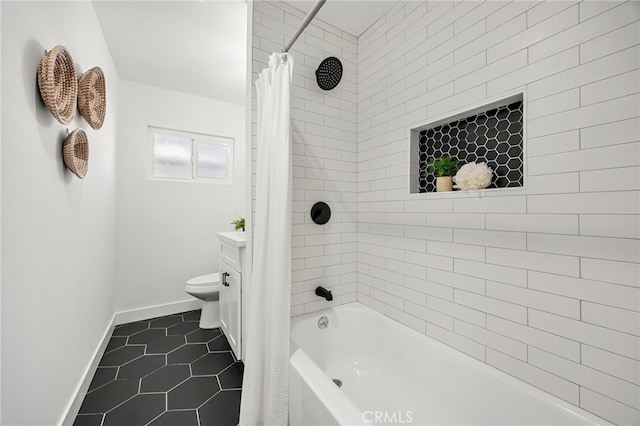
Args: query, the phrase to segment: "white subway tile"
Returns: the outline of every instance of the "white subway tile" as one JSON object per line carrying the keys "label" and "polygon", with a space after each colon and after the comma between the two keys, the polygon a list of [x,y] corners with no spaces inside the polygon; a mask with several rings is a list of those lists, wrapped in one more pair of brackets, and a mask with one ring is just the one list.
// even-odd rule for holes
{"label": "white subway tile", "polygon": [[508,4],[504,2],[486,2],[482,4],[482,7],[476,8],[470,12],[454,21],[454,28],[456,35],[472,25],[484,19],[489,15]]}
{"label": "white subway tile", "polygon": [[586,63],[594,60],[630,47],[640,43],[640,23],[635,22],[608,33],[584,43],[580,45],[581,62]]}
{"label": "white subway tile", "polygon": [[552,174],[533,176],[529,176],[526,181],[527,185],[527,194],[531,195],[540,194],[569,193],[577,193],[580,189],[580,178],[579,173],[575,172],[571,173]]}
{"label": "white subway tile", "polygon": [[580,302],[579,300],[524,288],[488,281],[487,284],[487,296],[524,306],[576,319],[580,319]]}
{"label": "white subway tile", "polygon": [[573,88],[577,87],[622,73],[637,69],[640,58],[640,50],[637,45],[579,66],[573,66],[576,64],[571,64],[563,71],[551,74],[547,77],[535,81],[531,80],[528,85],[527,89],[527,94],[530,101]]}
{"label": "white subway tile", "polygon": [[494,197],[472,198],[464,198],[454,199],[453,204],[453,211],[456,213],[526,213],[526,197],[522,196],[509,196],[507,197]]}
{"label": "white subway tile", "polygon": [[529,348],[529,363],[551,373],[564,378],[587,388],[596,389],[604,395],[636,408],[640,408],[640,389],[637,385],[624,381],[590,368],[543,351],[533,348]]}
{"label": "white subway tile", "polygon": [[455,94],[446,98],[428,105],[427,109],[428,117],[433,118],[438,117],[445,114],[479,102],[486,98],[487,94],[486,86],[482,84]]}
{"label": "white subway tile", "polygon": [[385,314],[391,318],[419,332],[424,334],[426,331],[426,324],[424,320],[416,317],[391,306],[386,306]]}
{"label": "white subway tile", "polygon": [[581,345],[581,363],[586,366],[603,372],[635,384],[640,386],[640,362],[619,355],[586,345]]}
{"label": "white subway tile", "polygon": [[526,234],[517,232],[492,231],[480,230],[458,229],[454,229],[454,242],[464,244],[480,245],[492,247],[497,247],[517,249],[526,249]]}
{"label": "white subway tile", "polygon": [[437,326],[428,323],[426,333],[429,336],[445,344],[482,361],[485,361],[485,347],[478,343]]}
{"label": "white subway tile", "polygon": [[429,213],[426,219],[427,226],[432,227],[466,228],[477,229],[484,229],[485,225],[485,215],[476,213],[457,213],[453,214]]}
{"label": "white subway tile", "polygon": [[531,1],[519,1],[517,2],[512,2],[487,17],[487,29],[490,30],[499,26],[515,17],[524,15],[526,17],[526,12],[537,4],[537,2]]}
{"label": "white subway tile", "polygon": [[548,234],[537,234],[531,233],[527,235],[527,244],[528,250],[549,253],[554,253],[575,256],[634,262],[640,260],[640,240],[617,238],[612,238],[581,236],[560,235]]}
{"label": "white subway tile", "polygon": [[561,337],[541,330],[490,315],[487,315],[487,328],[495,332],[523,342],[527,344],[556,354],[563,357],[577,362],[580,361],[580,350],[581,346],[579,342]]}
{"label": "white subway tile", "polygon": [[485,294],[485,280],[477,278],[454,273],[442,270],[429,268],[427,272],[428,280],[434,282],[456,288],[480,294]]}
{"label": "white subway tile", "polygon": [[577,2],[573,1],[552,2],[542,2],[527,11],[527,21],[529,28],[548,19],[564,10],[573,6]]}
{"label": "white subway tile", "polygon": [[494,230],[547,233],[566,234],[578,234],[579,226],[578,215],[556,214],[486,214],[486,228]]}
{"label": "white subway tile", "polygon": [[640,411],[634,409],[628,406],[583,387],[580,387],[580,406],[589,411],[618,425],[635,425],[640,424]]}
{"label": "white subway tile", "polygon": [[[406,226],[405,229],[405,235],[418,239],[451,242],[453,241],[453,232],[451,228],[444,228],[429,226],[424,227]],[[419,251],[426,251],[426,242],[423,250],[416,250]]]}
{"label": "white subway tile", "polygon": [[[579,49],[576,47],[571,49],[561,52],[537,62],[531,63],[527,66],[497,79],[492,80],[487,83],[487,96],[493,96],[529,83],[560,72],[579,65]],[[530,133],[529,136],[534,137],[536,133]],[[533,90],[529,89],[528,93]]]}
{"label": "white subway tile", "polygon": [[534,137],[566,131],[636,117],[640,114],[640,95],[635,94],[598,103],[544,117],[533,119],[528,122],[528,136]]}
{"label": "white subway tile", "polygon": [[[526,16],[523,14],[512,19],[512,17],[500,22],[494,21],[500,28],[487,28],[485,33],[485,22],[481,21],[460,34],[464,34],[468,31],[475,29],[473,38],[469,39],[465,43],[455,46],[454,53],[455,62],[459,63],[476,54],[485,50],[526,29]],[[509,9],[508,6],[497,11],[498,14]],[[491,14],[487,19],[492,18]]]}
{"label": "white subway tile", "polygon": [[405,277],[405,286],[414,290],[433,296],[443,299],[451,301],[453,300],[453,288],[445,285],[425,280],[412,277]]}
{"label": "white subway tile", "polygon": [[640,290],[639,288],[579,278],[575,278],[530,271],[528,278],[528,284],[529,288],[582,300],[639,311],[640,309]]}
{"label": "white subway tile", "polygon": [[495,248],[487,247],[486,250],[486,262],[488,263],[532,270],[537,271],[548,272],[576,277],[579,276],[579,259],[575,257],[558,255],[554,254]]}
{"label": "white subway tile", "polygon": [[454,292],[454,302],[483,312],[523,324],[527,324],[527,309],[523,306],[513,304],[489,297],[455,289]]}
{"label": "white subway tile", "polygon": [[583,86],[580,89],[580,101],[583,106],[599,102],[640,92],[640,71],[636,70]]}
{"label": "white subway tile", "polygon": [[583,258],[581,261],[581,274],[582,278],[631,286],[640,287],[640,264],[636,263],[627,263],[596,259],[591,259]]}
{"label": "white subway tile", "polygon": [[511,268],[502,266],[492,265],[481,262],[477,262],[460,259],[454,259],[454,271],[457,273],[500,282],[516,285],[522,287],[526,287],[527,283],[527,271],[524,269]]}
{"label": "white subway tile", "polygon": [[441,298],[428,296],[427,299],[427,308],[437,311],[442,313],[482,327],[486,327],[486,313],[473,309]]}
{"label": "white subway tile", "polygon": [[446,212],[453,212],[453,203],[452,199],[442,199],[440,200],[409,200],[404,202],[406,212],[424,212],[428,213],[439,212],[437,213]]}
{"label": "white subway tile", "polygon": [[425,266],[417,265],[391,260],[387,260],[386,266],[389,271],[393,271],[399,273],[409,276],[422,279],[426,279],[427,274]]}
{"label": "white subway tile", "polygon": [[580,235],[625,238],[631,238],[640,239],[640,215],[580,215]]}
{"label": "white subway tile", "polygon": [[580,89],[576,88],[555,94],[529,102],[528,105],[528,120],[555,114],[580,107],[581,99],[581,94]]}
{"label": "white subway tile", "polygon": [[472,73],[460,77],[455,80],[455,89],[456,93],[462,92],[471,88],[476,87],[486,82],[500,77],[523,67],[527,66],[527,55],[526,48],[498,60],[491,62],[486,66]]}
{"label": "white subway tile", "polygon": [[454,320],[454,332],[484,345],[524,361],[527,359],[527,348],[525,344],[488,330],[484,328],[478,327],[463,321],[458,320]]}
{"label": "white subway tile", "polygon": [[453,332],[453,318],[449,316],[417,304],[407,301],[405,303],[405,311],[409,314],[430,323],[446,329]]}
{"label": "white subway tile", "polygon": [[451,243],[439,241],[427,241],[427,253],[444,256],[466,259],[471,260],[484,261],[485,257],[485,247],[463,244]]}
{"label": "white subway tile", "polygon": [[[456,65],[428,78],[427,83],[428,92],[430,92],[436,88],[440,87],[447,83],[451,82],[485,67],[486,63],[486,56],[484,52],[482,52]],[[456,89],[460,90],[456,85]]]}
{"label": "white subway tile", "polygon": [[[521,49],[525,49],[536,43],[575,25],[578,24],[578,7],[577,5],[554,15],[536,25],[532,24],[530,19],[528,23],[529,28],[508,38],[503,42],[487,50],[488,61],[491,62],[502,57],[507,54]],[[529,19],[529,13],[531,10],[526,14]]]}
{"label": "white subway tile", "polygon": [[635,119],[624,120],[597,126],[580,129],[580,144],[583,149],[620,144],[631,142],[635,142],[640,140],[640,119],[634,118]]}
{"label": "white subway tile", "polygon": [[[458,52],[473,41],[485,34],[485,22],[481,21],[457,34],[453,35],[453,25],[450,25],[430,39],[435,40],[432,44],[426,47],[427,58],[429,64],[449,53],[453,52],[457,63],[469,57],[470,55],[458,58]],[[447,37],[443,40],[437,39],[439,35],[445,33]]]}
{"label": "white subway tile", "polygon": [[538,61],[562,50],[579,44],[585,42],[623,26],[631,23],[637,20],[640,15],[640,9],[630,1],[607,12],[585,21],[581,18],[583,22],[578,25],[573,26],[564,31],[546,39],[529,47],[529,55],[530,61]]}
{"label": "white subway tile", "polygon": [[[640,194],[636,191],[620,191],[616,192],[585,193],[575,194],[566,194],[534,195],[527,197],[527,203],[528,213],[563,213],[586,214],[636,214],[640,213]],[[430,220],[427,216],[427,224]]]}
{"label": "white subway tile", "polygon": [[516,359],[500,352],[487,348],[486,353],[487,356],[486,361],[488,364],[554,395],[575,405],[579,405],[579,388],[576,384],[540,369],[525,362]]}
{"label": "white subway tile", "polygon": [[626,333],[632,334],[636,336],[640,336],[640,312],[622,309],[584,301],[582,303],[582,321],[594,324]]}
{"label": "white subway tile", "polygon": [[638,337],[579,321],[539,311],[533,309],[529,309],[529,325],[540,329],[612,352],[638,360],[640,357],[640,340]]}
{"label": "white subway tile", "polygon": [[[603,170],[589,171],[580,172],[580,192],[589,192],[625,190],[640,190],[640,167],[624,167],[622,168],[615,168]],[[612,149],[610,155],[616,155]]]}

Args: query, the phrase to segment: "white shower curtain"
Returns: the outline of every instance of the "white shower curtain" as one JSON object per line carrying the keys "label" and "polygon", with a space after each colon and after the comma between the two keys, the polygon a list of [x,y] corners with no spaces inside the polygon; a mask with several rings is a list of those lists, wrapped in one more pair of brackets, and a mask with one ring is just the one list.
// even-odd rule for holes
{"label": "white shower curtain", "polygon": [[250,301],[240,419],[240,425],[245,426],[263,425],[267,426],[288,425],[288,394],[291,266],[291,193],[290,89],[293,67],[293,58],[288,54],[273,53],[269,59],[269,67],[263,70],[256,81],[257,103],[257,151],[255,223],[253,254],[253,269]]}

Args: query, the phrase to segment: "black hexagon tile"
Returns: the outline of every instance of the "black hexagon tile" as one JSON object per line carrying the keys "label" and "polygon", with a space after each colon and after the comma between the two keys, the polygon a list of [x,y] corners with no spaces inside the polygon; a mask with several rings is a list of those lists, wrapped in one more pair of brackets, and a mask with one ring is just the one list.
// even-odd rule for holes
{"label": "black hexagon tile", "polygon": [[216,376],[209,376],[205,377],[191,377],[167,393],[167,405],[168,409],[196,409],[220,390]]}
{"label": "black hexagon tile", "polygon": [[235,362],[230,352],[220,352],[218,353],[209,353],[191,363],[191,371],[194,376],[210,375],[214,375],[218,374]]}
{"label": "black hexagon tile", "polygon": [[135,426],[193,426],[216,425],[234,426],[238,423],[243,367],[243,363],[235,360],[225,337],[219,329],[203,330],[198,328],[199,310],[121,325],[116,328],[99,365],[73,426],[114,426],[118,425]]}
{"label": "black hexagon tile", "polygon": [[196,410],[170,410],[165,412],[160,416],[151,422],[148,426],[199,426]]}
{"label": "black hexagon tile", "polygon": [[198,409],[201,425],[214,426],[226,426],[237,425],[239,420],[241,391],[237,390],[222,390]]}
{"label": "black hexagon tile", "polygon": [[187,344],[171,352],[167,356],[167,364],[181,364],[190,363],[194,361],[202,356],[208,352],[206,344]]}
{"label": "black hexagon tile", "polygon": [[145,425],[163,413],[166,409],[166,402],[164,394],[139,394],[105,414],[103,426],[130,426]]}
{"label": "black hexagon tile", "polygon": [[[518,187],[523,186],[523,137],[522,133],[523,109],[523,101],[517,101],[491,110],[434,127],[420,132],[419,143],[419,169],[423,170],[425,165],[438,158],[447,155],[454,157],[462,163],[479,162],[484,162],[493,169],[494,175],[489,188]],[[429,172],[419,177],[419,192],[435,192],[435,176]]]}
{"label": "black hexagon tile", "polygon": [[168,365],[150,374],[142,379],[140,388],[140,392],[166,392],[173,388],[187,379],[191,376],[189,365]]}

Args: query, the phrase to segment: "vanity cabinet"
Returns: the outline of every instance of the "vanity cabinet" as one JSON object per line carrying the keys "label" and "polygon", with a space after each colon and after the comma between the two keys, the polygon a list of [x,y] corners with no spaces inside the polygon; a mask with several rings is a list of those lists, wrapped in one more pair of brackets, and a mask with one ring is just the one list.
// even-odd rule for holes
{"label": "vanity cabinet", "polygon": [[242,260],[245,244],[244,233],[232,232],[217,233],[221,243],[219,260],[220,268],[220,291],[219,296],[221,328],[231,347],[237,359],[242,359]]}

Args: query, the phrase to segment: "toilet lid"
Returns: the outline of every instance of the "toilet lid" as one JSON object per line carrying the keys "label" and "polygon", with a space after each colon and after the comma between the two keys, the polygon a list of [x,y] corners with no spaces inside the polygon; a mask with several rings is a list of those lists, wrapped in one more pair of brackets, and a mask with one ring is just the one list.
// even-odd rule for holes
{"label": "toilet lid", "polygon": [[219,283],[219,274],[218,272],[212,273],[195,277],[187,281],[187,284],[192,285],[208,285],[215,284]]}

